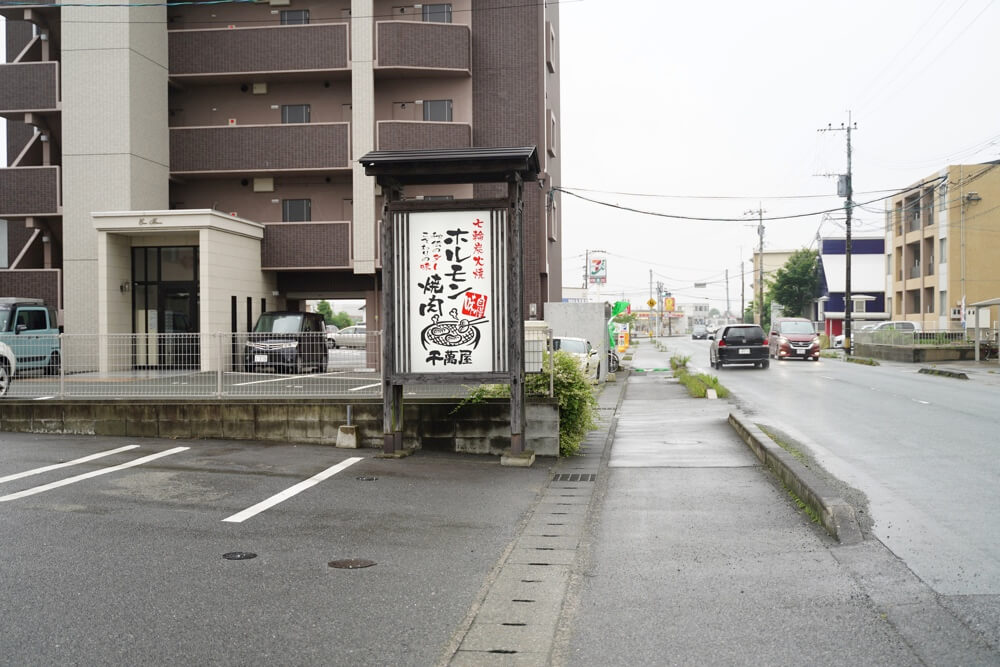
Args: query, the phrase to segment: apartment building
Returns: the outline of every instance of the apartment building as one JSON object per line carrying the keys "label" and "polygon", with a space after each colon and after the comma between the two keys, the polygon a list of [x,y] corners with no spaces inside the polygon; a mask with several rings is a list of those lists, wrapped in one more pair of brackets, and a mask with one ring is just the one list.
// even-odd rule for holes
{"label": "apartment building", "polygon": [[[381,281],[380,231],[383,197],[357,160],[371,150],[537,146],[543,188],[525,187],[524,313],[561,299],[559,193],[559,111],[558,4],[487,0],[405,5],[396,0],[276,0],[150,7],[113,7],[85,0],[68,7],[45,1],[0,8],[7,21],[6,63],[0,66],[0,114],[8,120],[7,168],[0,170],[1,294],[44,298],[59,308],[67,333],[150,333],[168,331],[171,321],[188,322],[192,331],[246,331],[262,309],[301,308],[307,298],[365,298],[369,328],[379,329]],[[506,185],[408,187],[406,197],[455,198],[505,196]]]}
{"label": "apartment building", "polygon": [[[891,318],[886,306],[885,283],[885,239],[881,237],[854,236],[852,240],[851,257],[851,292],[852,330],[857,331],[861,327]],[[846,284],[847,272],[846,237],[822,238],[819,245],[819,298],[815,301],[812,319],[820,323],[823,331],[831,340],[844,333]]]}
{"label": "apartment building", "polygon": [[1000,161],[981,164],[949,166],[928,176],[888,201],[886,213],[886,309],[894,320],[909,320],[920,322],[924,330],[961,329],[968,319],[963,318],[962,305],[1000,297],[1000,184]]}

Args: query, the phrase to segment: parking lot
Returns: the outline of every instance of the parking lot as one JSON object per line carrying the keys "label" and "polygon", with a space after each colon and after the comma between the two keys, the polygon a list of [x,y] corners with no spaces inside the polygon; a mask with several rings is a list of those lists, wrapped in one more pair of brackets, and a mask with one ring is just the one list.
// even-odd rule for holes
{"label": "parking lot", "polygon": [[[372,450],[343,450],[314,446],[4,434],[0,464],[0,529],[3,533],[0,598],[5,609],[19,611],[5,616],[3,661],[13,664],[104,664],[181,662],[223,664],[433,664],[457,627],[549,473],[542,466],[531,470],[502,468],[495,460],[426,452],[402,461],[372,458]],[[330,567],[336,561],[372,566],[352,569]]]}

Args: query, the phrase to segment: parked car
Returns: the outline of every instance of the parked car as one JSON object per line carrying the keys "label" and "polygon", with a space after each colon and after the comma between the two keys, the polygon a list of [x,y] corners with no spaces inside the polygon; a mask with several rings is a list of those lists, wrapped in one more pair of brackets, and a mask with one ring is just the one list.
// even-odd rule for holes
{"label": "parked car", "polygon": [[345,327],[327,338],[333,341],[332,348],[338,348],[344,347],[349,348],[357,348],[366,349],[368,334],[367,336],[366,324],[361,324]]}
{"label": "parked car", "polygon": [[331,349],[336,348],[335,341],[335,335],[341,330],[336,325],[326,324],[326,329],[327,347]]}
{"label": "parked car", "polygon": [[0,297],[0,343],[6,344],[16,359],[18,372],[33,369],[40,369],[49,374],[58,374],[61,365],[60,344],[60,329],[57,322],[55,310],[39,299]]}
{"label": "parked car", "polygon": [[0,397],[5,396],[8,392],[16,370],[16,358],[11,348],[0,341]]}
{"label": "parked car", "polygon": [[769,368],[768,346],[763,330],[759,325],[751,324],[732,324],[720,327],[713,336],[710,348],[710,365],[716,369],[721,369],[724,365],[737,364],[752,364],[759,368]]}
{"label": "parked car", "polygon": [[588,340],[582,338],[557,336],[552,338],[553,351],[557,351],[561,350],[568,353],[576,359],[587,377],[599,374],[597,350],[593,348]]}
{"label": "parked car", "polygon": [[328,353],[323,316],[317,313],[279,311],[262,313],[259,317],[245,344],[244,365],[246,371],[251,372],[266,369],[284,369],[288,372],[299,374],[310,368],[318,372],[326,372],[328,364]]}
{"label": "parked car", "polygon": [[794,317],[782,317],[772,319],[769,337],[769,357],[780,359],[796,358],[807,360],[818,361],[820,354],[820,343],[813,324],[809,319]]}
{"label": "parked car", "polygon": [[[839,334],[834,337],[832,344],[832,347],[837,348],[843,348],[844,338],[844,334]],[[859,331],[868,331],[872,330],[876,326],[873,324],[868,324],[854,329],[855,333]]]}
{"label": "parked car", "polygon": [[703,325],[695,325],[693,328],[691,337],[694,339],[706,339],[708,336],[708,332],[707,328]]}

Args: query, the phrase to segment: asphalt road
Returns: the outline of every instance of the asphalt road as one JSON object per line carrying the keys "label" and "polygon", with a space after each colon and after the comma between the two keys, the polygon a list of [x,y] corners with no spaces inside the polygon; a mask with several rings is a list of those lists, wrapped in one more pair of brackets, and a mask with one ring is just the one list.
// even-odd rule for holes
{"label": "asphalt road", "polygon": [[[4,433],[0,472],[0,600],[4,619],[0,642],[0,665],[130,664],[276,664],[433,665],[465,615],[548,475],[547,466],[524,469],[502,468],[495,458],[425,453],[402,462],[371,458],[371,450],[339,450],[328,447],[192,441],[141,440]],[[337,465],[346,466],[326,479],[238,522],[245,512]],[[362,569],[334,569],[330,561],[367,558],[376,564]],[[54,469],[48,467],[130,445],[138,447]],[[226,560],[224,553],[255,552],[256,559]],[[160,458],[110,470],[160,453]],[[64,486],[45,486],[77,478]]]}
{"label": "asphalt road", "polygon": [[772,360],[768,370],[729,366],[715,372],[708,364],[709,341],[677,337],[665,341],[670,350],[691,357],[691,366],[716,376],[735,393],[735,401],[756,422],[779,428],[814,456],[823,468],[867,497],[874,535],[885,544],[918,576],[942,596],[1000,595],[1000,516],[994,510],[1000,506],[1000,460],[995,449],[1000,437],[1000,384],[919,374],[916,365],[890,363],[872,367],[826,358],[817,362]]}

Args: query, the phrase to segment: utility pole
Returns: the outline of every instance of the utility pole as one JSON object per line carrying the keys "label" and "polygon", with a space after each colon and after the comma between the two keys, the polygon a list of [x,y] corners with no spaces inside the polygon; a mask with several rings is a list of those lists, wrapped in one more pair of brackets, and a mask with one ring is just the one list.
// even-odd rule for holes
{"label": "utility pole", "polygon": [[731,317],[731,312],[729,292],[729,284],[728,269],[725,270],[726,294],[726,314],[727,324],[729,323],[728,321]]}
{"label": "utility pole", "polygon": [[659,310],[657,318],[657,338],[662,334],[662,325],[663,303],[662,295],[663,291],[663,284],[660,280],[657,284],[657,294],[658,310]]}
{"label": "utility pole", "polygon": [[851,112],[848,111],[848,122],[846,126],[842,123],[840,128],[834,128],[830,125],[826,128],[819,129],[820,132],[835,131],[846,131],[847,167],[847,174],[842,177],[838,194],[842,193],[845,198],[844,206],[846,215],[845,228],[845,261],[846,269],[844,303],[844,326],[843,330],[845,354],[851,355],[851,322],[852,318],[851,275],[851,262],[852,246],[851,227],[853,203],[852,166],[851,132],[858,127],[851,119]]}
{"label": "utility pole", "polygon": [[744,262],[741,257],[740,263],[741,275],[741,306],[739,319],[742,323],[744,321],[745,311],[745,279]]}
{"label": "utility pole", "polygon": [[758,255],[758,293],[755,297],[757,300],[757,323],[763,326],[763,309],[764,299],[763,295],[764,287],[763,249],[764,235],[763,215],[766,211],[762,209],[759,202],[758,210],[749,210],[744,212],[744,215],[757,215],[759,220],[758,229],[759,240]]}

